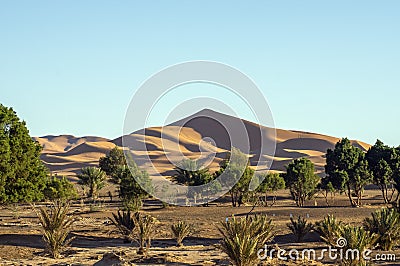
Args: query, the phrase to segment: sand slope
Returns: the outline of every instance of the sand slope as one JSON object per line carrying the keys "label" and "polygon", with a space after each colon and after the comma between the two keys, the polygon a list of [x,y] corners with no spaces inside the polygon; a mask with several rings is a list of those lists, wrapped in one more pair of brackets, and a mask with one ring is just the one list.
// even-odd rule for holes
{"label": "sand slope", "polygon": [[[231,145],[227,128],[237,132],[245,130],[248,137],[250,152],[249,158],[252,166],[260,162],[259,171],[272,163],[271,170],[282,171],[287,164],[295,158],[306,157],[313,161],[318,172],[322,172],[325,162],[325,154],[328,148],[333,148],[339,138],[314,133],[277,129],[276,132],[270,128],[258,125],[254,123],[231,116],[205,109],[193,115],[163,127],[155,127],[139,130],[127,136],[130,145],[141,148],[135,149],[136,163],[145,168],[149,168],[144,159],[148,155],[156,169],[165,175],[173,175],[173,166],[169,160],[178,160],[182,157],[177,156],[176,151],[191,159],[199,159],[206,162],[211,171],[218,169],[218,163],[224,158]],[[69,135],[47,136],[34,138],[43,146],[42,159],[51,172],[61,175],[74,176],[83,166],[97,165],[99,158],[116,145],[122,147],[122,137],[110,141],[104,138],[91,136],[85,137],[76,137]],[[269,144],[272,140],[276,140],[276,151],[274,155],[260,149],[262,143]],[[369,144],[358,141],[352,139],[352,144],[364,150],[370,148]],[[242,143],[236,143],[239,149]]]}

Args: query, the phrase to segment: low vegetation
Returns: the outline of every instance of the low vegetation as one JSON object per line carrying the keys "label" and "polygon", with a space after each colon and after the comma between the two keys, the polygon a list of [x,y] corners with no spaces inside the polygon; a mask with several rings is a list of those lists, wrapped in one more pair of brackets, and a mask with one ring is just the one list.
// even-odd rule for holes
{"label": "low vegetation", "polygon": [[139,215],[135,215],[136,231],[135,229],[136,236],[135,240],[138,242],[139,246],[138,254],[147,256],[149,250],[151,246],[151,239],[154,234],[154,228],[156,223],[156,219],[152,216],[140,213],[137,214]]}
{"label": "low vegetation", "polygon": [[305,236],[313,229],[313,225],[310,223],[308,223],[306,219],[301,217],[302,216],[298,216],[297,220],[294,220],[291,216],[290,221],[291,222],[287,224],[287,227],[291,230],[292,234],[296,237],[296,241],[298,242],[302,242]]}
{"label": "low vegetation", "polygon": [[315,223],[314,229],[320,236],[323,241],[329,245],[334,246],[336,245],[337,241],[337,240],[340,236],[344,225],[342,221],[338,221],[335,217],[334,215],[328,215],[321,221],[319,221]]}
{"label": "low vegetation", "polygon": [[372,233],[377,235],[377,243],[379,248],[385,251],[390,251],[396,246],[400,243],[400,214],[394,209],[384,208],[373,212],[371,218],[366,218],[363,224],[365,229]]}
{"label": "low vegetation", "polygon": [[53,258],[59,258],[61,254],[73,239],[73,238],[67,239],[70,232],[73,224],[75,221],[74,217],[68,215],[69,210],[70,206],[69,203],[65,203],[58,201],[54,201],[50,208],[44,208],[34,209],[36,213],[40,223],[43,234],[43,238],[46,247],[45,252],[49,254]]}
{"label": "low vegetation", "polygon": [[136,222],[135,216],[139,215],[136,213],[132,214],[130,210],[126,210],[128,211],[119,211],[116,213],[112,213],[113,218],[109,218],[112,223],[117,229],[120,235],[124,237],[124,242],[129,243],[133,241],[134,235],[134,231],[136,227],[135,220]]}
{"label": "low vegetation", "polygon": [[274,238],[273,226],[272,221],[265,216],[253,216],[255,217],[238,218],[233,217],[224,222],[221,222],[218,228],[219,231],[223,237],[221,248],[229,257],[233,264],[239,266],[246,266],[257,265],[259,261],[257,254],[259,249],[263,248],[263,246]]}
{"label": "low vegetation", "polygon": [[179,221],[176,223],[171,225],[171,229],[174,236],[176,240],[177,244],[177,246],[183,246],[183,241],[191,232],[191,225],[190,225],[184,221]]}
{"label": "low vegetation", "polygon": [[[337,243],[336,247],[341,248],[344,255],[341,263],[345,266],[361,266],[368,265],[369,262],[364,260],[363,254],[366,249],[372,249],[374,246],[377,238],[375,234],[371,234],[368,230],[367,232],[363,227],[345,225],[342,230],[341,235],[343,242]],[[353,252],[354,250],[358,250],[358,254]]]}

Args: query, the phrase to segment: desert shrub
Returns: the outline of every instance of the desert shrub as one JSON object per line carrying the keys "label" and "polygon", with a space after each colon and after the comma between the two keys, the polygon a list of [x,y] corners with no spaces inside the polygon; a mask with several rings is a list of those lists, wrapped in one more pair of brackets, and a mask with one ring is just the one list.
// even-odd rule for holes
{"label": "desert shrub", "polygon": [[122,206],[125,211],[130,210],[128,211],[137,212],[142,208],[143,204],[142,199],[140,198],[123,198],[122,201]]}
{"label": "desert shrub", "polygon": [[133,217],[136,225],[136,231],[135,229],[136,236],[136,240],[139,244],[139,247],[138,254],[142,254],[147,255],[151,245],[151,238],[154,232],[154,227],[156,223],[156,219],[153,217],[149,215],[139,213]]}
{"label": "desert shrub", "polygon": [[71,230],[71,228],[75,220],[72,216],[68,216],[68,214],[70,207],[69,203],[65,203],[60,201],[54,201],[51,207],[47,208],[41,208],[38,210],[34,209],[40,222],[41,228],[43,232],[43,239],[45,243],[46,247],[45,251],[50,254],[51,257],[55,258],[59,258],[61,253],[69,244],[73,238],[67,238]]}
{"label": "desert shrub", "polygon": [[372,218],[366,218],[363,223],[364,228],[369,231],[378,235],[377,243],[382,250],[388,251],[392,250],[395,246],[399,244],[400,238],[400,215],[395,209],[383,208],[372,213]]}
{"label": "desert shrub", "polygon": [[347,225],[342,228],[341,237],[338,241],[337,246],[343,250],[343,257],[341,265],[348,266],[361,266],[368,265],[368,262],[363,258],[363,254],[366,249],[370,249],[375,245],[377,238],[376,234],[372,234],[368,231],[361,227]]}
{"label": "desert shrub", "polygon": [[78,196],[77,192],[74,186],[69,180],[64,177],[59,178],[55,176],[49,178],[47,182],[46,187],[43,192],[46,199],[53,200],[59,199],[63,200],[67,200],[76,199]]}
{"label": "desert shrub", "polygon": [[117,229],[120,234],[124,237],[124,241],[127,243],[131,242],[133,239],[134,230],[136,227],[134,215],[135,216],[139,215],[136,213],[132,214],[130,210],[126,210],[128,211],[119,211],[116,213],[112,213],[113,218],[109,218],[112,223]]}
{"label": "desert shrub", "polygon": [[340,236],[343,225],[342,221],[337,221],[335,217],[332,215],[328,215],[321,221],[316,222],[314,229],[320,236],[323,241],[328,244],[332,246],[336,245],[336,241]]}
{"label": "desert shrub", "polygon": [[182,241],[183,243],[184,238],[188,236],[191,232],[191,226],[187,223],[184,221],[179,221],[175,224],[171,224],[171,229],[176,240],[177,244],[177,246],[183,246]]}
{"label": "desert shrub", "polygon": [[267,218],[266,216],[256,216],[254,217],[249,217],[238,219],[234,217],[224,222],[221,222],[218,228],[223,237],[221,248],[229,257],[233,264],[239,266],[246,266],[257,265],[258,261],[257,251],[262,248],[264,244],[272,240],[274,236],[273,229],[272,220]]}
{"label": "desert shrub", "polygon": [[299,216],[298,216],[297,220],[294,220],[291,216],[290,221],[291,222],[287,224],[287,226],[296,237],[297,242],[299,242],[303,241],[304,237],[313,229],[313,225],[311,223],[307,223],[307,221],[306,219]]}

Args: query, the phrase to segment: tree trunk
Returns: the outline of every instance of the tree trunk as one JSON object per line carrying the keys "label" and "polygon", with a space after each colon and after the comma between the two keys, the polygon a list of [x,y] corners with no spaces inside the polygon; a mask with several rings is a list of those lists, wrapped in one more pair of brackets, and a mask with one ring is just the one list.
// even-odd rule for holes
{"label": "tree trunk", "polygon": [[347,191],[348,191],[347,193],[352,207],[356,207],[356,205],[353,199],[352,200],[351,190],[349,185],[347,185]]}

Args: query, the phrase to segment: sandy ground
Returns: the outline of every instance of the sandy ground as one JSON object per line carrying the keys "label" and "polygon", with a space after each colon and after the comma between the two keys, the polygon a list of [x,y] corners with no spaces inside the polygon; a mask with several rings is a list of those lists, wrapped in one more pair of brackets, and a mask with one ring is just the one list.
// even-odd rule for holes
{"label": "sandy ground", "polygon": [[[82,205],[78,203],[74,204],[72,210],[79,220],[75,225],[72,235],[76,238],[72,241],[71,246],[61,259],[55,260],[48,257],[43,253],[43,248],[38,221],[30,206],[14,206],[2,207],[0,211],[0,265],[92,265],[101,260],[105,253],[115,253],[126,261],[127,265],[230,265],[227,257],[218,247],[221,237],[217,229],[218,223],[233,215],[240,217],[246,215],[250,210],[252,206],[245,206],[238,208],[232,208],[226,198],[208,207],[170,207],[164,208],[157,206],[155,201],[148,201],[142,211],[156,217],[158,221],[148,258],[143,258],[136,254],[137,244],[125,244],[121,237],[114,232],[114,228],[109,221],[109,217],[118,210],[118,202],[108,202],[91,209],[88,204]],[[288,196],[287,191],[281,191],[275,207],[257,207],[253,212],[267,214],[272,218],[275,225],[276,236],[272,244],[288,250],[292,248],[302,249],[307,248],[314,248],[318,250],[326,246],[314,232],[307,235],[303,243],[295,243],[294,238],[286,226],[289,221],[290,213],[294,216],[300,215],[305,217],[309,216],[309,221],[314,222],[320,220],[329,213],[333,213],[336,217],[345,222],[357,225],[374,210],[382,207],[378,191],[367,190],[365,204],[362,208],[350,208],[345,196],[338,197],[332,207],[326,208],[323,198],[316,199],[320,207],[314,207],[314,201],[307,202],[307,206],[303,208],[297,208]],[[184,241],[184,247],[176,247],[170,231],[171,224],[179,220],[184,220],[194,225],[194,233]],[[271,265],[312,265],[310,261],[303,262],[271,263]],[[324,259],[323,263],[334,265],[338,263]],[[395,250],[396,256],[400,258],[399,250]],[[398,265],[392,262],[384,265]]]}

